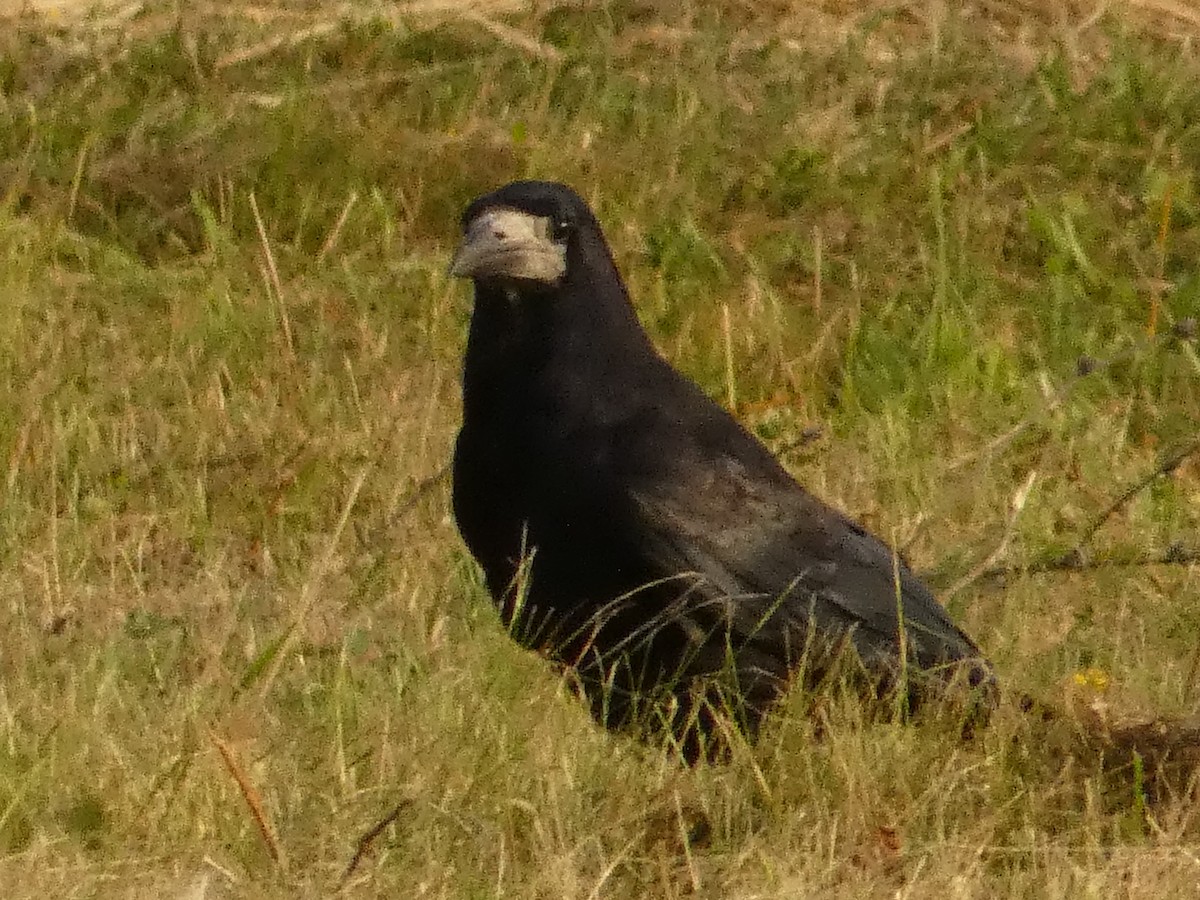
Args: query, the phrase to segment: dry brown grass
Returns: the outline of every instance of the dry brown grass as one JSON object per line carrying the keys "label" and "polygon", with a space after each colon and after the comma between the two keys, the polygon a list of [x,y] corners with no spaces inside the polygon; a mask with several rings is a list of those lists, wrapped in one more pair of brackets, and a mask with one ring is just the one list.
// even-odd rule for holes
{"label": "dry brown grass", "polygon": [[[1011,46],[1031,48],[1043,45],[1046,29],[1057,29],[1065,41],[1076,44],[1088,42],[1098,23],[1114,15],[1139,29],[1162,38],[1191,42],[1200,34],[1200,11],[1182,0],[1128,0],[1099,4],[1076,0],[975,0],[967,4],[953,4],[955,10],[969,9],[969,15],[994,32],[998,47]],[[563,0],[402,0],[395,2],[347,2],[317,5],[307,2],[208,2],[188,5],[185,15],[235,20],[267,27],[281,35],[309,33],[311,29],[349,18],[440,17],[492,18],[535,10],[543,12],[558,5],[581,5]],[[816,40],[841,40],[861,33],[865,22],[887,13],[890,28],[908,26],[914,36],[929,34],[950,11],[950,4],[909,0],[874,0],[864,3],[841,0],[770,0],[756,9],[749,4],[732,2],[727,5],[748,15],[769,16],[783,32]],[[41,16],[54,25],[102,30],[161,8],[156,3],[115,0],[0,0],[0,17]],[[160,27],[170,27],[160,18]]]}
{"label": "dry brown grass", "polygon": [[[342,883],[349,897],[1154,897],[1191,892],[1200,867],[1194,797],[1148,798],[1068,753],[1071,723],[1047,729],[1008,708],[972,743],[935,716],[918,727],[870,720],[847,698],[791,697],[756,749],[738,747],[731,765],[681,770],[669,754],[597,731],[562,681],[505,636],[449,519],[445,467],[457,422],[457,376],[469,300],[444,274],[456,213],[472,193],[519,174],[556,175],[580,186],[602,215],[643,317],[663,351],[756,428],[806,484],[866,521],[947,585],[1002,545],[1008,562],[1066,549],[1121,490],[1200,430],[1200,362],[1192,345],[1143,343],[1152,308],[1160,331],[1196,310],[1198,97],[1187,11],[1144,2],[1099,17],[1081,4],[723,4],[623,3],[408,21],[393,7],[201,5],[22,23],[2,38],[17,65],[0,69],[0,553],[0,884],[6,897],[326,897]],[[993,656],[1007,683],[1112,715],[1196,713],[1200,572],[1192,565],[1019,576],[961,590],[951,608]],[[1161,549],[1200,531],[1200,466],[1189,464],[1149,486],[1099,529],[1099,555]],[[1126,359],[1065,396],[1060,389],[1082,354]],[[1121,36],[1123,14],[1151,39]]]}

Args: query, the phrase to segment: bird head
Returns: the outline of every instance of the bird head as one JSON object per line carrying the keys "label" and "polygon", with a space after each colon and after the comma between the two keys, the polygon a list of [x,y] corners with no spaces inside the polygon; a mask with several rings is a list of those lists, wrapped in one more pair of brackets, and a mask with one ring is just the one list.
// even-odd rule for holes
{"label": "bird head", "polygon": [[517,181],[478,198],[467,207],[462,218],[463,238],[450,264],[450,275],[471,278],[477,282],[509,286],[556,287],[566,275],[570,246],[581,228],[599,227],[583,199],[567,186],[553,182]]}

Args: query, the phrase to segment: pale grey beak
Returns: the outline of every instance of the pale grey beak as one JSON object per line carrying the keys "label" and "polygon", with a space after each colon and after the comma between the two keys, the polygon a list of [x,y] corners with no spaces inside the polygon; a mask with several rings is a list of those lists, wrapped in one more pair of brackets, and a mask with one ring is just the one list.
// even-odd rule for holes
{"label": "pale grey beak", "polygon": [[565,245],[552,239],[550,222],[547,218],[512,209],[497,208],[484,211],[469,223],[464,237],[453,257],[449,270],[450,276],[492,280],[535,281],[553,285],[562,278],[566,270]]}

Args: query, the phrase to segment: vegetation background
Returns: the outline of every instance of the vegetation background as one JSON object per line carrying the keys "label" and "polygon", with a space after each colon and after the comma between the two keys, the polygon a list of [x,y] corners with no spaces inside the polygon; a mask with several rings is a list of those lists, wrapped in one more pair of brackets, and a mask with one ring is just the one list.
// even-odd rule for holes
{"label": "vegetation background", "polygon": [[[575,184],[599,211],[645,323],[663,352],[765,439],[804,483],[907,551],[1013,687],[1110,716],[1193,715],[1200,709],[1200,570],[1195,563],[1200,506],[1200,359],[1186,332],[1200,310],[1200,12],[1185,2],[650,0],[514,3],[147,3],[88,10],[67,3],[5,4],[0,29],[0,887],[4,897],[285,897],[326,895],[465,898],[1188,897],[1200,883],[1197,805],[1188,787],[1158,797],[1099,778],[1009,710],[969,744],[948,723],[867,721],[852,703],[791,698],[756,748],[741,747],[729,765],[682,770],[665,750],[599,732],[550,668],[506,637],[448,516],[448,475],[470,291],[445,276],[460,211],[470,197],[515,177],[551,177]],[[1019,571],[1081,544],[1099,569]],[[1008,577],[972,579],[982,566],[1008,565]],[[1166,553],[1169,565],[1116,565]]]}

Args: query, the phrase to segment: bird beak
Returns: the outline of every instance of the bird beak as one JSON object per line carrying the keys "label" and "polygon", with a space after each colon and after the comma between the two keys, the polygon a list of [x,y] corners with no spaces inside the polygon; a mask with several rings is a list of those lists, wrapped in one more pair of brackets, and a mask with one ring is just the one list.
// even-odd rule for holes
{"label": "bird beak", "polygon": [[566,271],[565,245],[552,239],[550,235],[550,221],[546,218],[517,210],[497,208],[483,211],[467,225],[465,234],[451,261],[449,272],[450,276],[489,280],[534,281],[554,285],[562,278]]}

